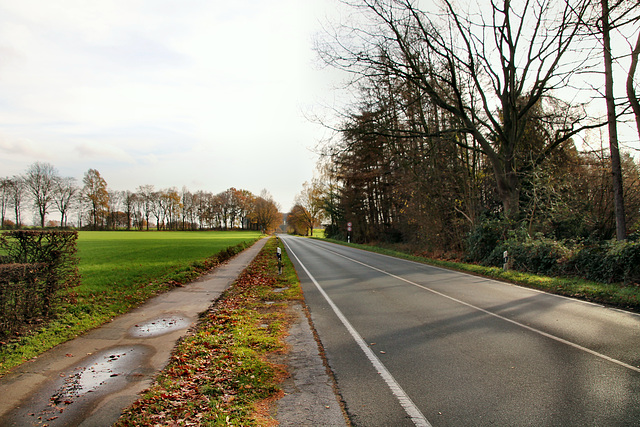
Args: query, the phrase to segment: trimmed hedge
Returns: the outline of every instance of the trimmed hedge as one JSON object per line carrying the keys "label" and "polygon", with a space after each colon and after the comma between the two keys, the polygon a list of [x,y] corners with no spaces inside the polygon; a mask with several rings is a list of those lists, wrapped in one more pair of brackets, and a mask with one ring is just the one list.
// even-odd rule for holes
{"label": "trimmed hedge", "polygon": [[46,287],[46,274],[49,267],[45,264],[17,264],[0,264],[0,338],[11,335],[18,331],[24,324],[31,323],[44,316],[47,310],[44,298]]}
{"label": "trimmed hedge", "polygon": [[76,252],[77,231],[68,231],[17,230],[0,234],[0,337],[5,337],[15,333],[24,324],[43,319],[51,316],[58,298],[60,289],[76,285],[79,280]]}

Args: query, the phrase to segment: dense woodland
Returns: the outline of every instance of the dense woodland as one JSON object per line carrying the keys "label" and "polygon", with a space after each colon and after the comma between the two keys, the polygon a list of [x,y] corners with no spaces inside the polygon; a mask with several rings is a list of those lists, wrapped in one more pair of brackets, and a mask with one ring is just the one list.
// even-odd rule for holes
{"label": "dense woodland", "polygon": [[[531,244],[533,240],[567,248],[615,239],[636,241],[640,224],[640,167],[629,151],[619,149],[617,124],[623,123],[640,124],[636,66],[640,49],[639,3],[629,1],[593,0],[465,2],[438,1],[428,10],[419,7],[428,3],[403,0],[368,0],[349,2],[353,12],[345,24],[336,23],[316,48],[326,64],[352,74],[350,86],[356,103],[338,112],[337,138],[321,147],[320,176],[301,193],[314,188],[324,209],[314,217],[312,204],[302,196],[291,217],[303,234],[314,221],[327,224],[327,235],[347,240],[347,223],[352,222],[351,239],[356,242],[380,242],[399,243],[432,255],[447,255],[482,261],[507,241]],[[607,117],[598,117],[590,106],[598,101],[607,107]],[[616,87],[610,65],[624,72],[625,83],[616,72]],[[623,87],[627,92],[614,94],[614,89]],[[638,134],[631,135],[636,147]]]}
{"label": "dense woodland", "polygon": [[[23,175],[0,179],[0,195],[2,228],[19,228],[24,223],[22,213],[27,207],[32,208],[41,227],[65,227],[72,225],[79,228],[107,230],[126,229],[148,230],[152,228],[163,230],[239,229],[272,230],[279,226],[282,218],[279,207],[265,189],[259,197],[248,191],[231,188],[218,194],[202,191],[193,193],[184,188],[180,191],[175,188],[156,190],[153,185],[142,185],[135,191],[110,191],[106,181],[96,169],[90,169],[84,174],[81,187],[76,179],[61,177],[53,165],[48,163],[34,162]],[[54,220],[54,213],[59,214]]]}

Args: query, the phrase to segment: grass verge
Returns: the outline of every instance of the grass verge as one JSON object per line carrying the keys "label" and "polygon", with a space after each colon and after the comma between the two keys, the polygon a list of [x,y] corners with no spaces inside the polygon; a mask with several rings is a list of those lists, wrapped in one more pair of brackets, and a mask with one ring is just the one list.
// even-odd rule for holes
{"label": "grass verge", "polygon": [[409,260],[444,268],[499,280],[556,294],[599,303],[640,313],[640,286],[636,284],[606,283],[600,283],[572,277],[552,277],[520,272],[513,270],[505,271],[501,268],[480,266],[475,264],[468,264],[456,262],[431,259],[396,250],[375,246],[344,242],[332,239],[323,239],[330,242]]}
{"label": "grass verge", "polygon": [[259,238],[260,232],[80,232],[78,243],[79,268],[82,278],[82,284],[62,294],[63,303],[57,307],[54,319],[8,342],[0,343],[0,376],[6,374],[9,370],[55,346],[109,321],[116,316],[128,311],[155,295],[192,280],[249,246]]}
{"label": "grass verge", "polygon": [[284,250],[283,255],[284,268],[282,276],[277,274],[277,261],[274,255],[279,241],[272,237],[260,253],[235,282],[202,317],[196,329],[188,334],[176,347],[166,368],[159,374],[151,388],[125,412],[116,425],[122,427],[144,425],[201,425],[216,426],[239,425],[276,425],[269,415],[257,410],[261,403],[278,397],[280,392],[278,384],[284,372],[282,368],[269,361],[271,355],[284,350],[284,340],[290,320],[287,307],[290,301],[303,298],[296,273]]}

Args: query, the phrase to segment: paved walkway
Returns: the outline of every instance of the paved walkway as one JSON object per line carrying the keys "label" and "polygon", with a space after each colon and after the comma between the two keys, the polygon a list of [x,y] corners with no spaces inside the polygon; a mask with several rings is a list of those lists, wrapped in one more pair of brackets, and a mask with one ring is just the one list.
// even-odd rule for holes
{"label": "paved walkway", "polygon": [[64,426],[74,425],[95,426],[109,426],[119,418],[121,411],[136,400],[139,392],[149,387],[155,375],[165,366],[178,339],[197,323],[199,313],[205,311],[238,276],[263,247],[268,239],[262,239],[255,244],[199,280],[153,298],[141,306],[103,326],[65,343],[22,365],[0,380],[0,426],[26,426],[35,425]]}

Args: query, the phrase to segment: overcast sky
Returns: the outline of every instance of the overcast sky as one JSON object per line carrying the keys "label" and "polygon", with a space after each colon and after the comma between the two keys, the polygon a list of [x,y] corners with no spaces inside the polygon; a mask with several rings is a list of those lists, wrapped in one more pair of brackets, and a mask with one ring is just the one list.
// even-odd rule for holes
{"label": "overcast sky", "polygon": [[35,161],[52,163],[62,175],[79,179],[90,167],[98,170],[112,190],[135,190],[139,185],[152,184],[158,189],[172,187],[219,192],[233,186],[258,194],[266,188],[285,211],[289,210],[304,181],[312,179],[317,157],[312,150],[329,132],[304,117],[331,103],[336,74],[320,67],[313,48],[314,36],[321,31],[321,24],[338,9],[335,0],[246,0],[242,1],[184,0],[0,0],[0,177],[22,174]]}

